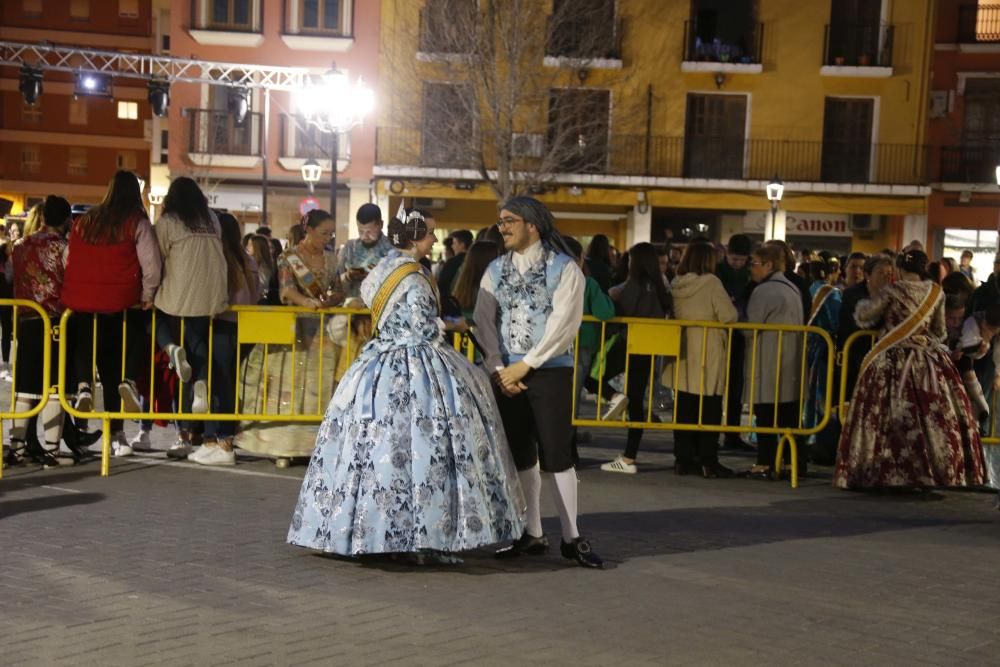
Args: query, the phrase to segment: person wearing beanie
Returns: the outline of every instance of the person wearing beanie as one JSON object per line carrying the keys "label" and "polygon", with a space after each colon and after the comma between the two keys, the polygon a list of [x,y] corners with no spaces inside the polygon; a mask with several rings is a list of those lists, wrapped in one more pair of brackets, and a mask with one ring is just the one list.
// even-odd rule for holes
{"label": "person wearing beanie", "polygon": [[582,321],[585,278],[571,251],[554,227],[554,216],[541,202],[529,197],[514,197],[503,204],[498,223],[507,252],[490,264],[482,279],[474,315],[477,336],[483,349],[487,369],[492,371],[498,407],[527,503],[527,518],[524,533],[516,540],[496,553],[498,559],[543,554],[549,546],[541,525],[540,502],[543,470],[549,479],[562,530],[561,556],[587,568],[602,568],[604,563],[577,529],[577,479],[572,457],[573,432],[572,409],[574,342]]}

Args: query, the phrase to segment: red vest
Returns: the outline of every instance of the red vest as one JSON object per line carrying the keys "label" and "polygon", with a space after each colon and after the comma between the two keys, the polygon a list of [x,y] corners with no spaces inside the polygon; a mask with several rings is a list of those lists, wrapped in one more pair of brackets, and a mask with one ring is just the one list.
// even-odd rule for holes
{"label": "red vest", "polygon": [[123,241],[106,244],[93,244],[84,240],[79,232],[79,223],[74,225],[69,236],[69,252],[61,298],[64,305],[76,312],[105,313],[119,312],[140,302],[142,295],[142,273],[136,249],[137,219],[132,219],[125,223],[126,229]]}

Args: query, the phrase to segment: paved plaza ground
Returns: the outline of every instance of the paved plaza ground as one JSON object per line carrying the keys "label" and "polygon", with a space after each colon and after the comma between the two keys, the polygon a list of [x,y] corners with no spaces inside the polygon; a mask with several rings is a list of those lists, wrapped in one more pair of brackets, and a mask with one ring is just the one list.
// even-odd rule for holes
{"label": "paved plaza ground", "polygon": [[[111,478],[99,478],[97,462],[45,472],[34,467],[6,470],[0,485],[0,665],[462,665],[1000,665],[1000,513],[987,493],[948,493],[936,501],[845,492],[832,490],[828,468],[792,490],[784,483],[678,477],[671,472],[670,435],[648,434],[639,476],[602,473],[597,466],[621,447],[621,432],[601,430],[580,453],[581,528],[615,569],[585,572],[554,555],[511,562],[498,562],[486,552],[472,554],[460,568],[411,567],[389,562],[361,563],[328,558],[286,545],[284,539],[304,466],[280,470],[264,460],[243,460],[233,469],[206,469],[151,453],[113,462]],[[552,505],[546,501],[545,531],[558,540],[558,525]],[[727,457],[729,466],[747,467],[749,458]],[[158,428],[157,447],[169,445],[167,432]]]}

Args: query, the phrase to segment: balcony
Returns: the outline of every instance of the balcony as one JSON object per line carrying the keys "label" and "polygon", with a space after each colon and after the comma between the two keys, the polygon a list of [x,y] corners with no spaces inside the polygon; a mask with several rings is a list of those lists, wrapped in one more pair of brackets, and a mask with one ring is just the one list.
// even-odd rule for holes
{"label": "balcony", "polygon": [[750,24],[739,39],[725,40],[717,37],[707,41],[700,36],[697,21],[686,21],[684,39],[682,46],[682,71],[689,72],[708,71],[712,72],[759,73],[763,72],[762,61],[764,28],[764,24]]}
{"label": "balcony", "polygon": [[261,160],[260,130],[261,126],[261,113],[248,113],[243,126],[237,125],[232,114],[226,111],[203,109],[184,109],[189,121],[189,137],[188,156],[194,164],[209,167],[228,167],[251,168],[260,164]]}
{"label": "balcony", "polygon": [[201,45],[255,48],[260,46],[264,40],[262,29],[262,12],[263,0],[190,0],[190,23],[188,31],[193,39]]}
{"label": "balcony", "polygon": [[555,67],[584,67],[600,69],[620,69],[622,65],[622,52],[623,20],[619,18],[605,25],[583,24],[567,20],[556,21],[551,15],[547,20],[544,65]]}
{"label": "balcony", "polygon": [[966,145],[966,146],[940,147],[938,164],[939,172],[935,180],[939,182],[978,184],[987,183],[996,184],[996,169],[1000,161],[1000,145]]}
{"label": "balcony", "polygon": [[879,25],[841,22],[827,25],[824,38],[824,59],[820,74],[827,76],[841,76],[886,78],[892,75],[893,49],[895,26],[886,24]]}
{"label": "balcony", "polygon": [[[786,182],[886,185],[926,185],[927,150],[924,146],[901,144],[825,144],[821,141],[792,141],[777,139],[749,139],[721,137],[700,137],[686,141],[684,137],[629,135],[610,135],[604,155],[592,155],[572,173],[601,174],[607,176],[688,179],[768,181],[776,172]],[[474,164],[475,155],[428,145],[419,129],[379,127],[376,141],[376,164],[403,167],[450,169],[468,168]],[[541,168],[550,150],[543,135],[517,135],[521,137],[538,137],[536,150],[515,151],[513,169],[531,171]],[[496,158],[487,151],[484,157],[488,169],[495,168]]]}
{"label": "balcony", "polygon": [[[286,170],[298,172],[306,161],[310,159],[315,160],[325,171],[329,171],[333,146],[333,137],[331,133],[321,131],[299,116],[283,114],[280,121],[281,147],[278,163]],[[350,133],[343,133],[338,143],[338,172],[345,171],[350,162],[351,153],[350,140]]]}
{"label": "balcony", "polygon": [[1000,44],[1000,4],[992,5],[984,5],[966,5],[959,7],[959,16],[957,41],[961,44],[989,44],[996,45]]}

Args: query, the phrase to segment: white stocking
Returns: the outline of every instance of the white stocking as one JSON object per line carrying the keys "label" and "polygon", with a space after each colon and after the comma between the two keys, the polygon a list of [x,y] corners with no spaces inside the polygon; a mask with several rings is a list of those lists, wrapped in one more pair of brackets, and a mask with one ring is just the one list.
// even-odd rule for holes
{"label": "white stocking", "polygon": [[[10,436],[12,440],[18,440],[22,442],[26,440],[28,419],[14,419],[10,431]],[[15,399],[14,412],[24,413],[31,409],[35,404],[35,400],[27,397],[21,394],[16,394]]]}
{"label": "white stocking", "polygon": [[554,499],[558,508],[563,540],[569,542],[579,537],[576,520],[577,516],[577,478],[575,469],[571,467],[564,471],[552,474],[554,485],[552,486]]}
{"label": "white stocking", "polygon": [[533,537],[541,537],[543,533],[541,522],[540,507],[541,479],[539,465],[537,461],[533,467],[522,471],[518,471],[518,476],[527,502],[526,527],[526,532]]}

